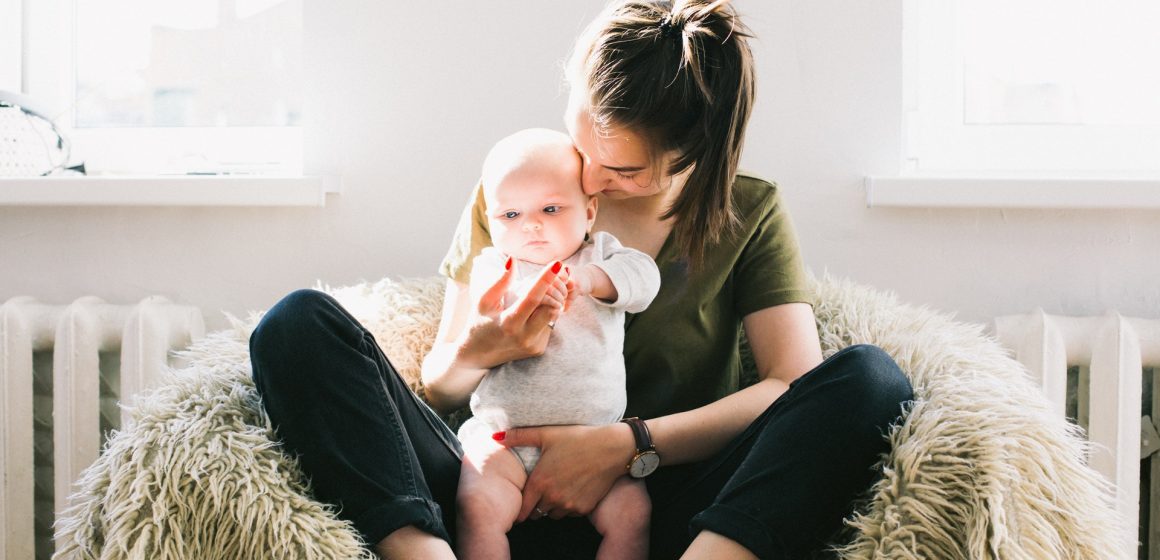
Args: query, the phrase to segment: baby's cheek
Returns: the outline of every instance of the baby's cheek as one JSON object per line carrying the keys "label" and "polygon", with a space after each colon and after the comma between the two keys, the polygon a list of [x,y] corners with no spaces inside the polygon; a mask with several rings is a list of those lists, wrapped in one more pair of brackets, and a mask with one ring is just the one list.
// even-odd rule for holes
{"label": "baby's cheek", "polygon": [[491,240],[493,246],[506,254],[511,254],[511,250],[510,243],[511,239],[507,227],[502,225],[495,225],[490,228]]}

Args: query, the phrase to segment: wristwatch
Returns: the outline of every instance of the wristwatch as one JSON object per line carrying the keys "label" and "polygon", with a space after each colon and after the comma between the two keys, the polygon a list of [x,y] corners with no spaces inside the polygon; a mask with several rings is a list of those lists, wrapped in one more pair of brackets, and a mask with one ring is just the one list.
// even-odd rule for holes
{"label": "wristwatch", "polygon": [[620,420],[629,425],[633,431],[636,447],[636,453],[626,466],[629,475],[635,478],[643,478],[648,476],[656,470],[660,462],[660,457],[656,450],[645,422],[637,417],[631,417]]}

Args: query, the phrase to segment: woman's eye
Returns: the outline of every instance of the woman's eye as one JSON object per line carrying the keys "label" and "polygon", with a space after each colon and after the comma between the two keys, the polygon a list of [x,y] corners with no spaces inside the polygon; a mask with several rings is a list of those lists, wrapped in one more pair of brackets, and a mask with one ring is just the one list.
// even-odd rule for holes
{"label": "woman's eye", "polygon": [[560,210],[560,206],[555,205],[551,205],[544,208],[543,210],[545,213],[552,214],[558,213]]}
{"label": "woman's eye", "polygon": [[504,219],[515,219],[519,214],[518,212],[514,211],[508,211],[503,214]]}
{"label": "woman's eye", "polygon": [[627,174],[617,171],[614,173],[620,178],[624,180],[632,180],[636,177],[637,173]]}

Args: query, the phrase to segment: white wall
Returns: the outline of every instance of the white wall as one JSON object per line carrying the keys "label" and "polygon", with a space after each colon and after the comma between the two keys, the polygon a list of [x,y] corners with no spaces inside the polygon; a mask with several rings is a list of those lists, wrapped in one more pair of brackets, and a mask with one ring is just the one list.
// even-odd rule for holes
{"label": "white wall", "polygon": [[[417,276],[433,274],[488,146],[506,133],[526,126],[562,127],[563,96],[559,67],[579,29],[597,12],[602,2],[524,0],[409,3],[307,0],[307,167],[342,174],[346,190],[317,209],[74,208],[0,208],[0,300],[26,293],[57,304],[88,293],[113,301],[131,301],[156,292],[204,309],[210,329],[224,326],[221,310],[238,314],[270,306],[282,293],[321,280],[334,286],[387,276]],[[737,0],[755,33],[760,95],[748,139],[745,167],[780,182],[798,227],[809,266],[899,293],[902,299],[957,313],[961,319],[980,321],[1041,306],[1052,313],[1089,314],[1115,308],[1128,315],[1160,317],[1160,212],[866,209],[862,177],[897,171],[900,140],[900,2]]]}

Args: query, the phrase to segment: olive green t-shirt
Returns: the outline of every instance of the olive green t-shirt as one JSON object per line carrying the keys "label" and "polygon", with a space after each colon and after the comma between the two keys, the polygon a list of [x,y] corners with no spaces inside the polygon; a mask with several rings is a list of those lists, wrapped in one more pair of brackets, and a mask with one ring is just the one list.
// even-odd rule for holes
{"label": "olive green t-shirt", "polygon": [[[738,390],[741,365],[738,346],[743,316],[761,309],[790,302],[812,302],[793,226],[779,199],[777,185],[746,175],[738,175],[733,187],[733,200],[741,225],[737,232],[707,250],[704,264],[692,271],[669,235],[655,260],[661,273],[661,289],[646,311],[627,316],[624,352],[628,403],[625,415],[651,418],[697,408]],[[442,276],[467,284],[473,258],[491,242],[481,188],[477,186],[460,220],[451,246],[439,269]]]}

